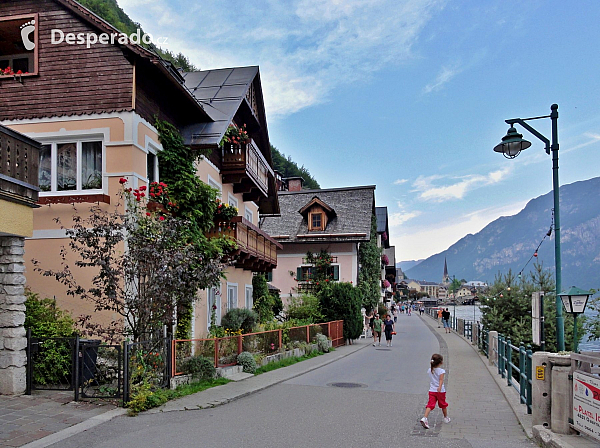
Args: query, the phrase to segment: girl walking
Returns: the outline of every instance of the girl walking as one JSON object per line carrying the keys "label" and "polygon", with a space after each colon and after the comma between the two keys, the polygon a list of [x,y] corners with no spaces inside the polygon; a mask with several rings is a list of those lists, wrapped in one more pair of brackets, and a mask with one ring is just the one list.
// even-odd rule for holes
{"label": "girl walking", "polygon": [[386,339],[386,345],[389,347],[393,346],[392,345],[392,335],[394,331],[395,333],[395,322],[390,318],[392,317],[388,314],[387,314],[384,323],[383,321],[384,326],[384,330]]}
{"label": "girl walking", "polygon": [[447,409],[448,405],[446,401],[446,393],[444,384],[445,370],[441,368],[443,361],[442,355],[438,354],[433,354],[430,363],[431,365],[428,371],[430,382],[429,393],[429,397],[424,416],[420,421],[421,425],[426,429],[429,429],[428,416],[435,407],[437,402],[444,415],[443,423],[450,423],[451,419],[447,416]]}

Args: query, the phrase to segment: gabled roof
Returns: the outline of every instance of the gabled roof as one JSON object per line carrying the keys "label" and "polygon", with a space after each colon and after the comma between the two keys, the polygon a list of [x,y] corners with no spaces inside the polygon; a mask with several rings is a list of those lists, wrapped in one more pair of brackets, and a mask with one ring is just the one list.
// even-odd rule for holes
{"label": "gabled roof", "polygon": [[[261,228],[281,243],[346,242],[366,241],[370,240],[371,218],[374,212],[374,196],[375,186],[358,186],[353,187],[313,190],[305,190],[290,192],[282,191],[278,192],[281,217],[266,217]],[[316,197],[335,211],[336,215],[328,223],[327,228],[323,231],[308,231],[308,221],[299,211]]]}
{"label": "gabled roof", "polygon": [[299,210],[299,213],[305,217],[309,210],[313,205],[317,205],[321,206],[323,210],[327,213],[328,217],[332,217],[335,216],[335,210],[316,196],[314,196],[310,201]]}

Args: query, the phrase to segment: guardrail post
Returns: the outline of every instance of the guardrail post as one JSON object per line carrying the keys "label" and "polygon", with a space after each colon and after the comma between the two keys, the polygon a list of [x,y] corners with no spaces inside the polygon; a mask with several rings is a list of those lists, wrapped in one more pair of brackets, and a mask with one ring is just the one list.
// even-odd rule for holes
{"label": "guardrail post", "polygon": [[310,343],[310,325],[307,325],[306,328],[306,340],[307,344]]}
{"label": "guardrail post", "polygon": [[214,363],[216,369],[218,366],[218,340],[219,339],[215,338],[214,343],[214,351],[215,349],[214,356]]}
{"label": "guardrail post", "polygon": [[527,413],[530,414],[532,413],[532,349],[531,345],[527,345],[527,348],[525,358],[526,365],[525,369],[526,371],[526,391],[527,397],[526,399]]}
{"label": "guardrail post", "polygon": [[503,335],[499,335],[498,338],[498,372],[501,376],[503,378],[505,377],[504,368],[504,353],[505,349],[504,344],[504,339]]}
{"label": "guardrail post", "polygon": [[520,399],[521,403],[525,403],[527,395],[527,389],[528,379],[526,369],[526,354],[524,344],[525,343],[521,342],[519,348],[519,367],[520,373],[519,377],[520,391]]}
{"label": "guardrail post", "polygon": [[[79,351],[80,347],[79,340],[79,335],[76,335],[75,341],[74,352],[74,364],[73,368],[74,374],[74,379],[73,383],[74,387],[74,401],[79,401],[79,375],[80,377],[79,370],[79,359],[80,355]],[[83,358],[83,353],[82,356]]]}
{"label": "guardrail post", "polygon": [[278,349],[281,350],[282,346],[282,329],[279,329],[278,336],[278,345],[279,345]]}
{"label": "guardrail post", "polygon": [[239,355],[243,350],[243,341],[241,333],[239,336],[238,334],[238,343],[237,354]]}
{"label": "guardrail post", "polygon": [[510,386],[512,385],[512,352],[511,341],[512,340],[508,339],[506,345],[506,357],[507,359],[506,363],[507,371],[507,385]]}
{"label": "guardrail post", "polygon": [[127,404],[129,400],[129,348],[128,339],[123,342],[123,405]]}

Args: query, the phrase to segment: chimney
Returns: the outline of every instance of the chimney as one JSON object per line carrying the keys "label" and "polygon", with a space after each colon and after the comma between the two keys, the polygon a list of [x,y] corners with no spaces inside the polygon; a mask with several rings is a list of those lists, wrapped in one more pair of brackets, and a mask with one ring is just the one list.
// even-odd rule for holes
{"label": "chimney", "polygon": [[286,179],[284,179],[286,182],[288,187],[288,191],[293,192],[300,191],[302,190],[303,182],[304,181],[302,177],[290,177]]}

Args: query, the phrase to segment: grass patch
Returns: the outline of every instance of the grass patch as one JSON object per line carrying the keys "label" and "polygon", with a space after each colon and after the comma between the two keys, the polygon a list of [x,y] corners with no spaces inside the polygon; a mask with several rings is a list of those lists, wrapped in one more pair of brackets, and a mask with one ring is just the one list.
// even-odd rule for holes
{"label": "grass patch", "polygon": [[143,411],[160,406],[168,401],[203,391],[207,389],[229,383],[231,380],[224,378],[215,378],[217,379],[203,380],[189,384],[178,386],[175,390],[167,389],[158,389],[153,391],[147,384],[143,384],[136,386],[132,394],[132,400],[127,404],[129,416],[134,416]]}
{"label": "grass patch", "polygon": [[258,375],[264,373],[284,367],[286,367],[308,359],[314,358],[323,354],[324,353],[315,351],[305,355],[298,357],[292,357],[277,361],[269,363],[265,365],[260,367],[255,371],[255,375]]}

